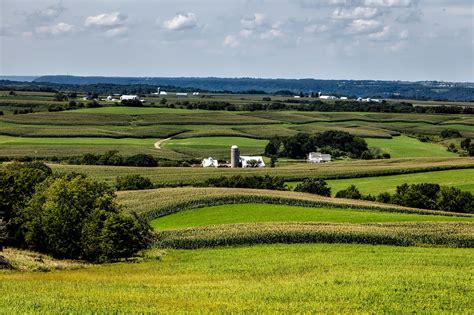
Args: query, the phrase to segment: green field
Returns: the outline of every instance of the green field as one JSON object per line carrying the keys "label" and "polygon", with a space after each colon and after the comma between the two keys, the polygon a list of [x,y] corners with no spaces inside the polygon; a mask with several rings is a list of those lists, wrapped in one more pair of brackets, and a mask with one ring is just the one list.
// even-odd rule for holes
{"label": "green field", "polygon": [[474,221],[473,217],[449,217],[399,213],[393,213],[345,209],[325,208],[316,208],[282,205],[256,204],[227,204],[229,205],[214,206],[194,209],[181,212],[162,217],[151,221],[152,227],[157,230],[176,229],[217,224],[225,224],[259,222],[322,222],[355,223],[394,222],[437,221]]}
{"label": "green field", "polygon": [[148,260],[140,264],[128,263],[94,266],[77,270],[49,272],[0,272],[0,309],[6,313],[112,313],[117,312],[134,313],[271,312],[299,313],[303,312],[340,313],[378,313],[382,312],[405,313],[423,312],[430,313],[470,313],[474,307],[471,296],[474,253],[473,249],[430,248],[329,244],[301,244],[285,245],[278,244],[260,246],[190,250],[172,250],[153,252]]}
{"label": "green field", "polygon": [[452,186],[456,187],[460,189],[474,193],[474,169],[465,169],[461,170],[454,170],[430,172],[411,174],[389,176],[371,177],[349,179],[333,180],[329,180],[328,183],[332,190],[333,195],[340,190],[344,189],[351,185],[356,185],[359,190],[364,194],[371,194],[375,195],[384,192],[394,193],[398,185],[405,183],[411,184],[420,183],[436,183],[441,185]]}
{"label": "green field", "polygon": [[240,137],[196,137],[198,138],[176,139],[169,140],[163,143],[163,147],[167,149],[192,156],[200,157],[202,158],[211,156],[215,158],[230,159],[230,147],[233,145],[238,145],[240,149],[241,155],[263,155],[267,141]]}
{"label": "green field", "polygon": [[379,147],[385,152],[390,154],[392,158],[415,157],[454,157],[459,155],[447,151],[445,147],[437,144],[420,142],[419,140],[405,136],[399,136],[392,139],[382,139],[366,138],[369,147]]}

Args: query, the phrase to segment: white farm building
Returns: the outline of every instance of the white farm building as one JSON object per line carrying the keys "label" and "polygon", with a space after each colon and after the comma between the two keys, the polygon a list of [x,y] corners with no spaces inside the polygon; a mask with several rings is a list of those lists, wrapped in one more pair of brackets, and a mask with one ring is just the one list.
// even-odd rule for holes
{"label": "white farm building", "polygon": [[308,156],[308,162],[315,163],[319,163],[330,162],[331,160],[331,155],[329,154],[323,154],[320,152],[310,152]]}
{"label": "white farm building", "polygon": [[120,100],[140,100],[139,96],[137,95],[122,95],[121,97],[120,95]]}
{"label": "white farm building", "polygon": [[265,167],[265,164],[262,156],[240,156],[240,161],[242,169],[243,168],[256,167],[261,168]]}
{"label": "white farm building", "polygon": [[219,165],[218,161],[211,157],[209,157],[202,160],[202,167],[219,167]]}

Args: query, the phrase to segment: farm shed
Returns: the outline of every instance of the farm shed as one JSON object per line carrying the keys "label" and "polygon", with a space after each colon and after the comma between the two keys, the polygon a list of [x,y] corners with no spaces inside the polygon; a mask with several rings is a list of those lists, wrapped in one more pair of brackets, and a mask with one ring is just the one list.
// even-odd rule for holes
{"label": "farm shed", "polygon": [[323,154],[320,152],[310,152],[308,156],[308,162],[315,163],[322,163],[331,161],[331,155],[329,154]]}
{"label": "farm shed", "polygon": [[265,164],[263,160],[262,156],[240,156],[241,167],[243,168],[254,167],[258,167],[260,168],[265,167]]}
{"label": "farm shed", "polygon": [[216,169],[219,165],[218,160],[213,159],[212,157],[209,157],[202,160],[202,167],[216,167]]}
{"label": "farm shed", "polygon": [[122,95],[120,98],[120,100],[139,100],[139,96],[137,95]]}

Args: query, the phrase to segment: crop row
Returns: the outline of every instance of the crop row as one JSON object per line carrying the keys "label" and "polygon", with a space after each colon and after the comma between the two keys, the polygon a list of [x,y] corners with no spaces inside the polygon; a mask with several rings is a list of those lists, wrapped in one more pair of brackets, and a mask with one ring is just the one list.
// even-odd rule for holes
{"label": "crop row", "polygon": [[470,248],[474,248],[474,223],[467,223],[439,222],[441,223],[426,222],[422,223],[398,223],[354,224],[314,223],[274,223],[215,225],[177,230],[169,230],[156,233],[156,246],[166,248],[193,249],[207,247],[283,243],[353,243],[379,245],[410,246],[432,246]]}

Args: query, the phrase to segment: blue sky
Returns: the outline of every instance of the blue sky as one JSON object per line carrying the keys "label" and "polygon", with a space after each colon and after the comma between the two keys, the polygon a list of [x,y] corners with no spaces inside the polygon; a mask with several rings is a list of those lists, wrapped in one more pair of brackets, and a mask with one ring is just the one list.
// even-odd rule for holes
{"label": "blue sky", "polygon": [[468,0],[273,0],[143,0],[127,1],[97,0],[0,0],[0,75],[26,75],[59,74],[117,76],[192,76],[351,79],[474,81],[474,1]]}

